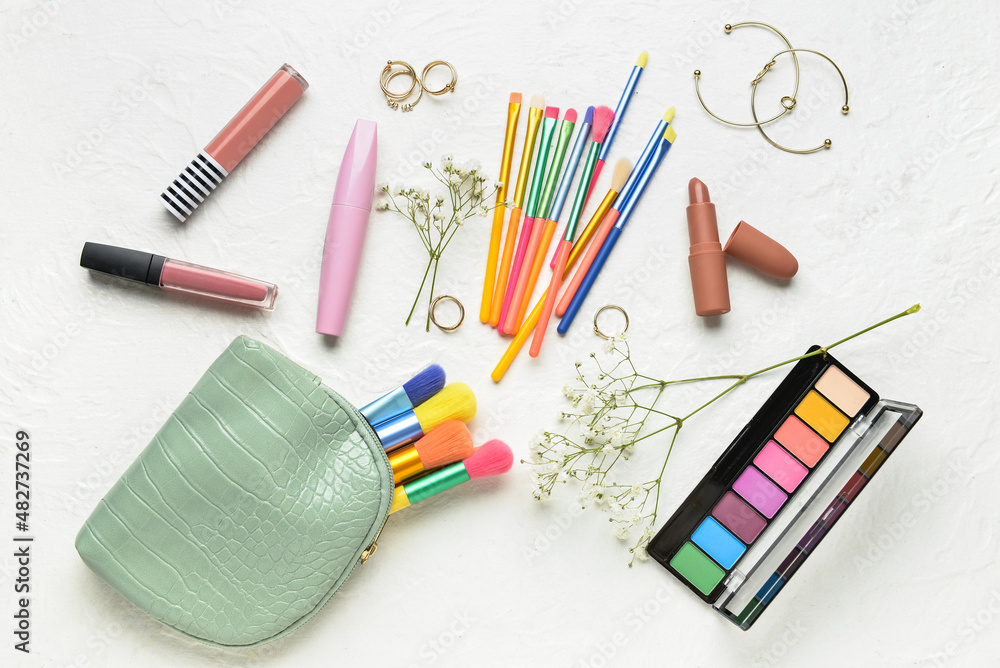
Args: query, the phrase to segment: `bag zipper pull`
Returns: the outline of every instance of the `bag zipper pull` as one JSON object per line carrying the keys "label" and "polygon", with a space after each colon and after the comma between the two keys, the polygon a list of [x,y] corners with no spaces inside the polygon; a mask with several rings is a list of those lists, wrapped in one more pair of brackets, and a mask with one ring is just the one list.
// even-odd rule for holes
{"label": "bag zipper pull", "polygon": [[385,525],[383,525],[379,530],[370,546],[362,552],[360,559],[360,564],[365,564],[370,557],[377,551],[379,538]]}

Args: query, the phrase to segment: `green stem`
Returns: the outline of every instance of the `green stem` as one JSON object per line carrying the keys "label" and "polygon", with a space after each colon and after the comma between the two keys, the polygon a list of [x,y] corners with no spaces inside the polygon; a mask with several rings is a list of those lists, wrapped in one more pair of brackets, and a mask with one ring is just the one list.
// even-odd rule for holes
{"label": "green stem", "polygon": [[408,326],[415,310],[416,306],[419,301],[425,282],[430,271],[433,260],[433,256],[427,266],[413,304],[404,324]]}

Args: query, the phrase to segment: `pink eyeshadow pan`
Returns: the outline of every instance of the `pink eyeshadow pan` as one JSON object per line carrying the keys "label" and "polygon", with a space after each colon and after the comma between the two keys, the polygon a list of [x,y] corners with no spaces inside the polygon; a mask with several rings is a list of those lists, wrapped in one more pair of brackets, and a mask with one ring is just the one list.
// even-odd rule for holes
{"label": "pink eyeshadow pan", "polygon": [[808,469],[800,463],[773,440],[770,440],[755,458],[753,463],[786,491],[790,493],[794,491],[808,473]]}
{"label": "pink eyeshadow pan", "polygon": [[768,518],[772,518],[789,497],[755,467],[749,466],[733,485],[733,490],[747,501]]}

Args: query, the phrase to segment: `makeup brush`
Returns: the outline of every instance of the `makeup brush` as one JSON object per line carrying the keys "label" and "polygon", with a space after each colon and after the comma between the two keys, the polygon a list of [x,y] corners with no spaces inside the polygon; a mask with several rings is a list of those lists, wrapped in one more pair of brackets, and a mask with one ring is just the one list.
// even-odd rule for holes
{"label": "makeup brush", "polygon": [[516,184],[512,209],[492,300],[489,323],[494,327],[498,325],[504,297],[508,283],[509,272],[514,251],[526,188],[538,129],[542,119],[544,100],[543,96],[537,95],[532,97],[528,115],[526,134]]}
{"label": "makeup brush", "polygon": [[[494,382],[499,382],[503,377],[509,368],[517,354],[531,335],[532,330],[538,323],[547,295],[547,289],[540,297],[527,317],[525,322],[508,346],[490,375]],[[582,236],[573,244],[567,261],[566,268],[562,275],[562,280],[566,279],[570,271],[587,248]],[[606,217],[605,213],[599,210],[591,220],[587,227],[592,225],[597,226],[601,221],[602,216]],[[609,209],[607,216],[614,210]]]}
{"label": "makeup brush", "polygon": [[[517,280],[506,320],[502,317],[503,333],[515,334],[523,319],[524,311],[522,305],[531,295],[540,267],[535,267],[536,254],[543,242],[546,250],[541,251],[546,252],[556,224],[549,216],[562,164],[577,118],[577,112],[569,108],[561,125],[554,155],[548,170],[543,191],[537,209],[536,222],[533,226],[524,256],[521,270]],[[527,233],[527,222],[522,234]]]}
{"label": "makeup brush", "polygon": [[[574,239],[576,226],[568,224],[564,237],[560,242],[556,255],[557,259],[556,269],[552,273],[550,284],[546,293],[542,310],[534,330],[534,335],[529,352],[531,357],[537,357],[544,338],[548,322],[555,304],[563,276],[567,270],[567,263]],[[594,214],[592,218],[600,221],[608,212],[628,178],[631,171],[631,165],[627,159],[620,159],[615,166],[612,179],[612,186]]]}
{"label": "makeup brush", "polygon": [[636,183],[643,175],[654,151],[660,144],[663,134],[673,118],[675,109],[671,106],[658,123],[624,186],[620,192],[616,201],[617,207],[611,209],[603,221],[592,218],[580,236],[579,242],[585,244],[597,232],[597,237],[586,253],[576,274],[574,275],[556,306],[556,315],[562,318],[608,234],[617,221],[619,212],[631,195]]}
{"label": "makeup brush", "polygon": [[[605,138],[606,133],[614,118],[614,114],[610,108],[603,106],[595,108],[593,130],[593,140],[587,160],[584,165],[580,183],[577,190],[567,226],[575,230],[583,209],[585,197],[593,170],[594,161]],[[516,333],[527,309],[527,301],[534,289],[548,246],[548,242],[540,257],[536,257],[532,260],[533,270],[533,276],[529,276],[529,280],[526,289],[526,297],[518,307],[517,316],[510,329],[512,333]],[[556,224],[552,221],[549,241]]]}
{"label": "makeup brush", "polygon": [[528,244],[533,231],[552,139],[558,117],[558,108],[549,106],[545,109],[541,132],[541,138],[527,205],[524,210],[525,214],[516,251],[511,266],[497,329],[502,334],[507,333],[506,325],[511,304],[522,270]]}
{"label": "makeup brush", "polygon": [[506,208],[503,204],[506,199],[514,145],[522,97],[520,93],[511,93],[508,108],[507,124],[502,153],[500,173],[498,179],[500,183],[497,194],[486,269],[480,315],[481,322],[485,323],[489,322],[496,276],[496,272]]}
{"label": "makeup brush", "polygon": [[500,440],[492,440],[477,449],[466,459],[429,473],[415,480],[396,487],[390,514],[472,479],[490,477],[509,471],[513,462],[513,455],[509,447]]}
{"label": "makeup brush", "polygon": [[[668,126],[640,178],[622,206],[620,213],[598,252],[566,310],[564,315],[557,328],[559,334],[565,334],[610,254],[654,173],[676,139],[676,134],[673,128]],[[594,247],[599,243],[595,238]],[[607,216],[602,226],[607,224]]]}
{"label": "makeup brush", "polygon": [[585,203],[589,200],[594,185],[597,181],[610,150],[611,146],[626,112],[640,77],[644,70],[648,59],[648,51],[643,51],[639,56],[620,99],[615,109],[615,118],[599,156],[590,188],[587,193]]}
{"label": "makeup brush", "polygon": [[413,444],[396,450],[389,455],[389,462],[394,474],[395,484],[399,484],[422,474],[426,471],[438,468],[464,459],[470,456],[474,449],[471,435],[465,424],[457,420],[446,420]]}
{"label": "makeup brush", "polygon": [[433,364],[422,371],[401,386],[359,409],[361,413],[372,426],[377,425],[410,410],[426,401],[441,390],[445,384],[445,372],[439,365]]}
{"label": "makeup brush", "polygon": [[415,408],[373,427],[385,450],[390,451],[419,439],[444,421],[454,419],[467,423],[472,420],[476,412],[476,399],[470,388],[463,383],[450,383],[434,396]]}

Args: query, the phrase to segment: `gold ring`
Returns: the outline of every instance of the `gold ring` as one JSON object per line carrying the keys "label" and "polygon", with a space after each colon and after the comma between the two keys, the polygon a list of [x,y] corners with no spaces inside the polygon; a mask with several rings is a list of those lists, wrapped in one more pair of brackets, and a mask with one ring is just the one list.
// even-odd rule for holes
{"label": "gold ring", "polygon": [[[454,92],[457,82],[457,73],[454,67],[448,62],[437,60],[426,65],[421,74],[420,81],[422,88],[432,95],[437,96],[450,92]],[[445,66],[449,68],[451,75],[451,81],[440,90],[434,91],[427,88],[426,81],[426,77],[433,68],[439,66]]]}
{"label": "gold ring", "polygon": [[[593,329],[595,334],[606,340],[623,336],[627,332],[629,325],[629,318],[627,312],[620,306],[610,304],[601,307],[595,314]],[[602,312],[609,309],[616,310],[622,314],[625,320],[625,324],[621,332],[614,336],[608,336],[601,331],[598,324],[598,319]]]}
{"label": "gold ring", "polygon": [[[441,295],[433,300],[430,311],[430,316],[432,321],[437,327],[443,331],[452,331],[456,329],[463,323],[465,315],[465,309],[461,302],[455,297],[448,295]],[[458,321],[454,325],[448,326],[443,325],[436,320],[435,312],[438,305],[442,300],[449,300],[453,302],[458,306],[460,311]]]}
{"label": "gold ring", "polygon": [[[398,108],[400,102],[402,102],[412,95],[414,89],[420,86],[415,70],[409,64],[402,61],[395,61],[389,60],[383,69],[380,76],[380,87],[386,99],[388,105],[393,109]],[[389,82],[397,76],[405,74],[411,76],[411,85],[405,92],[399,93],[393,93],[388,88]],[[403,69],[394,70],[393,68],[398,66]],[[411,110],[415,103],[408,105]],[[421,97],[423,90],[422,85],[420,91]],[[404,111],[409,109],[404,104]],[[417,101],[419,101],[419,95]]]}

